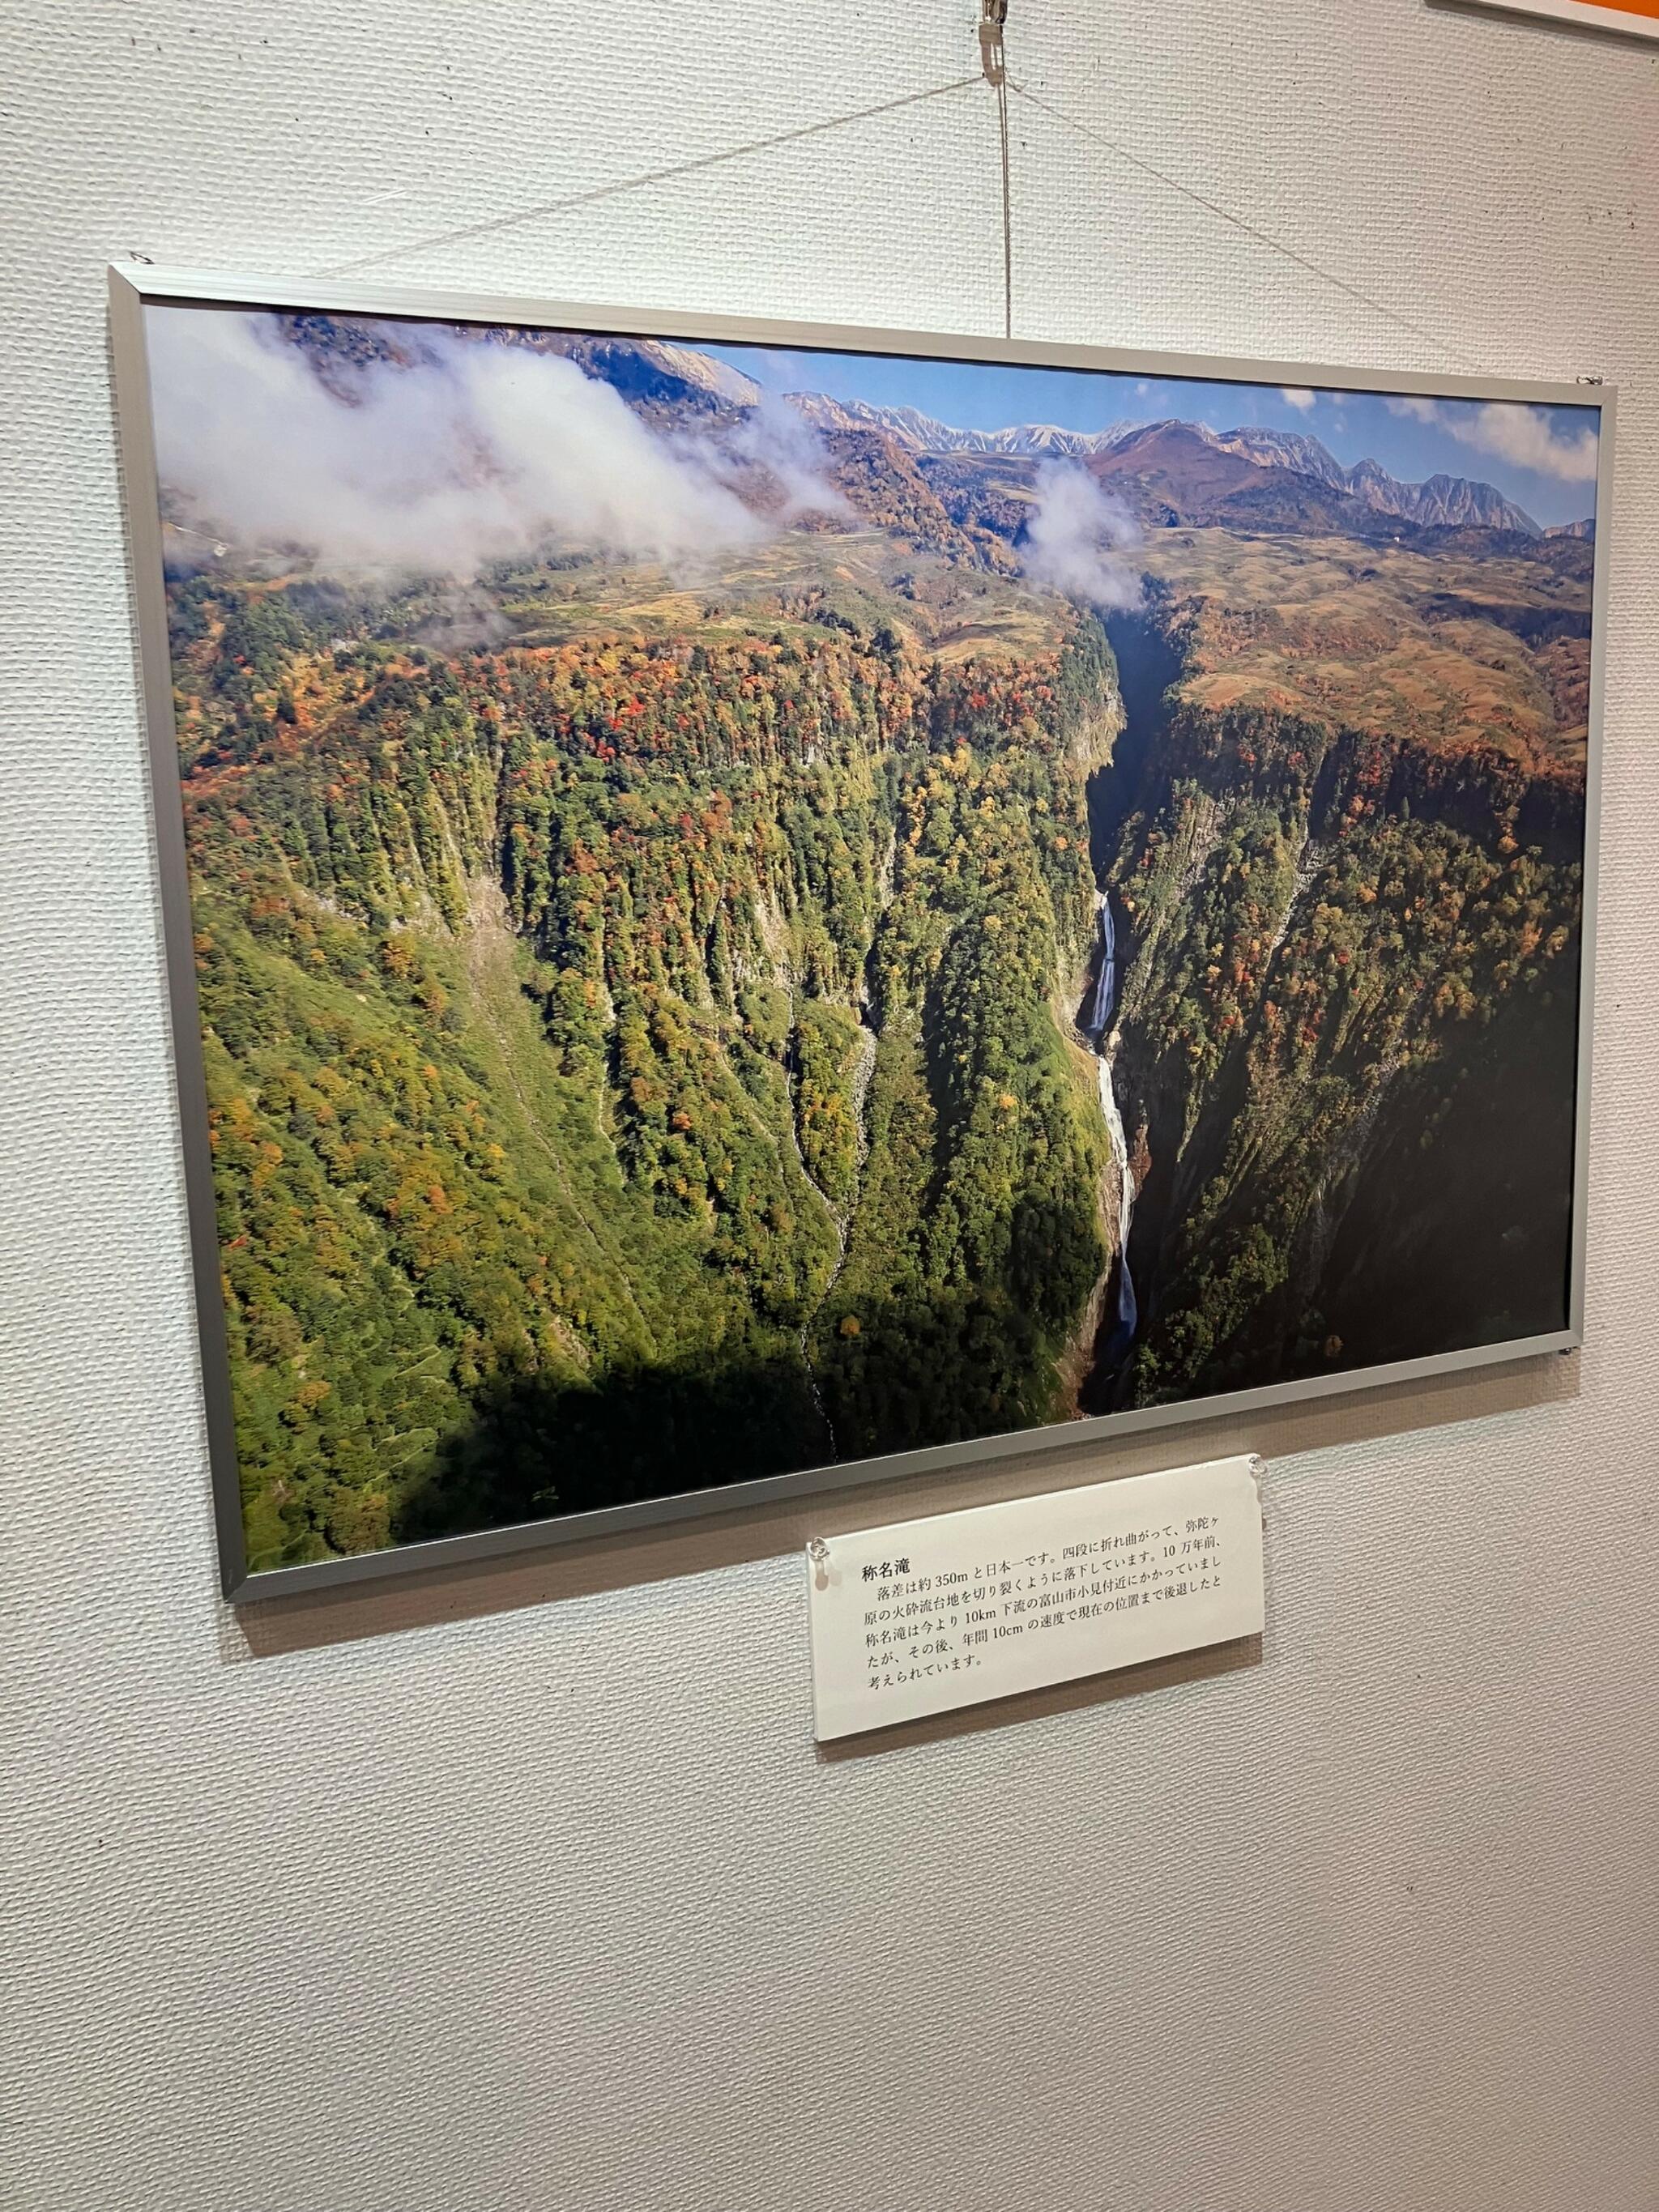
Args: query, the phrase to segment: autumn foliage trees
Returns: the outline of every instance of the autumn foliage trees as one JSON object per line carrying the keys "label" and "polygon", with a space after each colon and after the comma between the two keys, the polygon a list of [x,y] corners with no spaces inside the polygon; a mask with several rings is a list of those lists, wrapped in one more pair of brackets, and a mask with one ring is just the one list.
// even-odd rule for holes
{"label": "autumn foliage trees", "polygon": [[[1176,696],[1168,710],[1110,864],[1138,951],[1124,992],[1121,1097],[1152,1158],[1141,1219],[1158,1243],[1146,1279],[1145,1325],[1121,1393],[1145,1404],[1323,1369],[1363,1347],[1332,1328],[1320,1286],[1362,1167],[1373,1206],[1388,1202],[1377,1157],[1386,1140],[1407,1155],[1433,1149],[1458,1085],[1482,1060],[1482,1030],[1534,1040],[1508,1091],[1494,1073],[1492,1142],[1532,1158],[1546,1211],[1568,1169],[1527,1135],[1525,1076],[1559,1098],[1571,1097],[1581,865],[1583,779],[1533,775],[1498,751],[1435,752],[1250,708],[1206,713]],[[1540,1260],[1538,1298],[1559,1310],[1561,1269]],[[1449,1152],[1443,1160],[1447,1209],[1470,1166]]]}
{"label": "autumn foliage trees", "polygon": [[1056,1352],[1103,1259],[1096,1204],[1104,1139],[1052,1001],[1086,940],[1091,889],[1081,769],[1068,730],[1079,695],[1110,688],[1110,658],[1097,629],[1031,664],[932,663],[897,635],[796,624],[629,644],[430,648],[408,641],[424,611],[313,584],[262,585],[191,577],[172,592],[179,724],[240,1449],[255,1564],[264,1565],[1050,1416]]}
{"label": "autumn foliage trees", "polygon": [[[1094,1071],[1070,1023],[1095,927],[1088,786],[1120,718],[1117,667],[1093,618],[1059,615],[1047,649],[932,656],[894,623],[803,608],[749,627],[722,613],[649,640],[515,644],[428,586],[385,592],[212,575],[177,579],[172,592],[179,735],[239,1447],[256,1567],[1062,1419],[1115,1219]],[[1094,827],[1124,956],[1115,1084],[1134,1158],[1141,1324],[1112,1401],[1148,1404],[1344,1364],[1364,1351],[1341,1283],[1389,1279],[1352,1194],[1401,1192],[1401,1218],[1430,1218],[1440,1193],[1422,1164],[1533,1063],[1570,1099],[1583,787],[1477,748],[1438,751],[1249,707],[1206,712],[1176,693],[1128,732]],[[1516,1230],[1504,1266],[1550,1287],[1549,1240],[1510,1212],[1514,1177],[1468,1176],[1467,1249]],[[1400,1238],[1394,1311],[1443,1327]],[[1508,1121],[1540,1160],[1559,1132],[1518,1104]]]}

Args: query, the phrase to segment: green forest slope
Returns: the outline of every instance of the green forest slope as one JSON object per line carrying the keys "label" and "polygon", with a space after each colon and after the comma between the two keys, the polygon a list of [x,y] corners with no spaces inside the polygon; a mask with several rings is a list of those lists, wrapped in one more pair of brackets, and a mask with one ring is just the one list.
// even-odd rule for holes
{"label": "green forest slope", "polygon": [[844,616],[675,637],[429,648],[403,641],[430,613],[294,579],[239,582],[216,574],[173,584],[175,672],[240,1454],[254,1569],[1055,1418],[1067,1409],[1057,1368],[1109,1255],[1099,1214],[1107,1148],[1088,1063],[1066,1038],[1065,1000],[1085,957],[1093,905],[1084,788],[1116,726],[1114,667],[1098,626],[1078,620],[1024,659],[924,651],[910,629]]}

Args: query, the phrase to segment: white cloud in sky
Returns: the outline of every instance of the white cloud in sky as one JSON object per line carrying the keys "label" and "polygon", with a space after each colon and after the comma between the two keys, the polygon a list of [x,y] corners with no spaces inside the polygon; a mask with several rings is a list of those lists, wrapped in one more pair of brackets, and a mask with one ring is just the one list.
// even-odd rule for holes
{"label": "white cloud in sky", "polygon": [[769,475],[779,503],[771,514],[775,525],[787,526],[808,515],[845,516],[852,513],[845,498],[823,474],[827,457],[816,431],[786,398],[769,390],[763,392],[758,404],[748,410],[718,453],[679,441],[676,447],[700,465],[707,465],[720,481],[737,484],[741,472],[729,465],[732,461],[757,466]]}
{"label": "white cloud in sky", "polygon": [[1316,404],[1316,394],[1307,387],[1280,387],[1279,396],[1284,402],[1299,411],[1310,410]]}
{"label": "white cloud in sky", "polygon": [[1387,399],[1389,411],[1438,427],[1465,445],[1522,469],[1567,482],[1594,482],[1597,471],[1598,442],[1596,431],[1589,426],[1566,436],[1558,434],[1546,411],[1519,402],[1439,403],[1426,398],[1407,396]]}
{"label": "white cloud in sky", "polygon": [[1139,541],[1139,529],[1126,507],[1105,493],[1085,469],[1071,463],[1052,463],[1039,468],[1036,482],[1036,508],[1026,525],[1020,548],[1024,572],[1030,580],[1046,585],[1082,603],[1102,608],[1128,609],[1140,603],[1140,576],[1122,553]]}
{"label": "white cloud in sky", "polygon": [[1597,432],[1588,427],[1568,437],[1558,437],[1547,415],[1536,408],[1516,403],[1487,403],[1468,417],[1460,412],[1446,424],[1458,440],[1525,469],[1569,482],[1591,482],[1596,476],[1598,447]]}
{"label": "white cloud in sky", "polygon": [[[303,550],[326,565],[386,564],[465,579],[489,560],[522,556],[550,542],[679,565],[757,542],[769,528],[721,478],[731,468],[714,453],[654,433],[611,388],[562,357],[474,342],[428,328],[417,367],[373,362],[352,373],[349,401],[327,390],[302,352],[257,313],[155,307],[147,313],[161,478],[191,519],[246,544]],[[812,504],[807,453],[775,438],[757,425],[752,459],[781,459],[788,511]]]}

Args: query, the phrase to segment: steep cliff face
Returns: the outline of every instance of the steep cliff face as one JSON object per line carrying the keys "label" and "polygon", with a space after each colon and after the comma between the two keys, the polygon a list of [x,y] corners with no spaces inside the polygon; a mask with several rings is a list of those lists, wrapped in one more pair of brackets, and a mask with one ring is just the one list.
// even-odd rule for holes
{"label": "steep cliff face", "polygon": [[1066,1410],[1056,1364],[1109,1256],[1100,1211],[1106,1144],[1088,1072],[1055,1007],[1085,957],[1094,912],[1084,787],[1117,726],[1113,662],[1097,626],[1077,622],[1028,659],[940,662],[896,634],[802,623],[661,642],[438,651],[379,641],[388,611],[309,587],[193,580],[174,590],[175,655],[239,1434],[255,1561],[264,1565],[1050,1419]]}
{"label": "steep cliff face", "polygon": [[1180,642],[1167,612],[1114,628],[1132,718],[1115,763],[1094,788],[1097,864],[1114,887],[1132,945],[1124,975],[1116,1064],[1117,1094],[1141,1173],[1131,1252],[1142,1321],[1133,1352],[1095,1370],[1083,1395],[1090,1411],[1205,1394],[1445,1348],[1449,1327],[1466,1343],[1542,1332],[1564,1322],[1583,810],[1582,779],[1476,747],[1440,751],[1253,708],[1212,713],[1166,686],[1181,670]]}
{"label": "steep cliff face", "polygon": [[[764,632],[729,623],[655,641],[427,647],[386,640],[439,622],[422,600],[392,609],[314,584],[195,580],[174,588],[175,644],[227,1292],[252,1543],[267,1565],[744,1475],[915,1447],[1547,1329],[1563,1317],[1582,798],[1577,773],[1492,746],[1402,740],[1283,709],[1206,704],[1226,622],[1164,590],[1115,626],[1119,663],[1089,619],[995,657],[942,657],[893,626],[829,609]],[[1115,926],[1115,1001],[1107,1036],[1078,1017],[1079,994],[1101,1006],[1097,891]],[[1117,1248],[1131,1196],[1130,1299]]]}

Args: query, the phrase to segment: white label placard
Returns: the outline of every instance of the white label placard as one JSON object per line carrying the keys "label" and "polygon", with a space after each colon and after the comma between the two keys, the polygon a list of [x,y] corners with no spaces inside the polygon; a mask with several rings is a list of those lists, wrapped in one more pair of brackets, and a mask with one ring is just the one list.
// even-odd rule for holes
{"label": "white label placard", "polygon": [[1264,1621],[1262,1536],[1255,1459],[1237,1456],[810,1541],[806,1554],[817,1740],[823,1741],[1259,1632]]}

